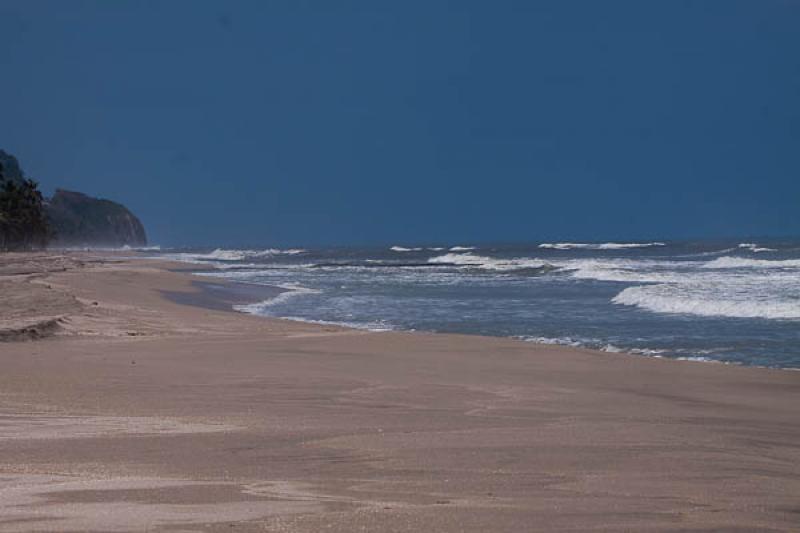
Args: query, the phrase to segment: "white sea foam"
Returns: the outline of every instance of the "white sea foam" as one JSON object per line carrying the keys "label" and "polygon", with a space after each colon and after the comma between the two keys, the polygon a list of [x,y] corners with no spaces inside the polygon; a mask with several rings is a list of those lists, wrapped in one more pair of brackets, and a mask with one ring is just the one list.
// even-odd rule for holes
{"label": "white sea foam", "polygon": [[450,252],[458,252],[471,251],[476,249],[476,247],[472,246],[454,246],[450,248],[449,249]]}
{"label": "white sea foam", "polygon": [[747,285],[732,283],[727,287],[686,283],[688,284],[660,284],[628,287],[615,296],[611,301],[616,304],[633,306],[655,312],[677,314],[688,314],[702,316],[719,316],[741,318],[800,319],[800,300],[779,299],[775,293],[760,298],[752,290],[747,291]]}
{"label": "white sea foam", "polygon": [[772,252],[777,251],[776,249],[764,247],[760,247],[754,243],[739,243],[738,248],[747,250],[753,252],[757,253],[762,252]]}
{"label": "white sea foam", "polygon": [[626,351],[625,350],[612,344],[606,344],[600,348],[600,350],[609,353],[623,353]]}
{"label": "white sea foam", "polygon": [[737,268],[800,268],[800,259],[774,260],[758,259],[724,256],[703,264],[704,268],[718,269]]}
{"label": "white sea foam", "polygon": [[639,355],[645,355],[655,357],[661,357],[661,354],[667,353],[667,350],[646,348],[621,348],[612,344],[596,339],[565,337],[522,336],[524,337],[517,337],[525,341],[548,345],[558,345],[574,347],[584,347],[598,349],[610,353],[629,353]]}
{"label": "white sea foam", "polygon": [[242,260],[247,257],[247,251],[241,250],[231,250],[217,249],[207,254],[199,254],[195,255],[196,259],[202,260],[206,259],[215,260],[233,261]]}
{"label": "white sea foam", "polygon": [[434,264],[451,264],[497,271],[503,271],[516,270],[530,268],[541,268],[549,265],[544,262],[536,259],[522,258],[501,259],[492,257],[475,255],[470,253],[450,253],[430,258],[428,262]]}
{"label": "white sea foam", "polygon": [[292,298],[303,295],[322,293],[317,289],[308,288],[295,283],[288,283],[286,284],[276,284],[272,286],[285,289],[285,291],[270,299],[255,303],[250,304],[234,305],[235,310],[251,314],[261,315],[268,314],[267,309],[278,304],[283,303]]}
{"label": "white sea foam", "polygon": [[166,254],[159,257],[178,261],[194,263],[206,263],[220,261],[240,261],[248,259],[261,258],[280,255],[295,255],[303,253],[307,251],[303,249],[279,249],[271,248],[262,250],[244,249],[223,249],[219,248],[207,253],[180,253]]}
{"label": "white sea foam", "polygon": [[420,247],[418,247],[411,248],[399,246],[393,246],[389,249],[392,251],[401,253],[405,252],[420,251],[424,249]]}
{"label": "white sea foam", "polygon": [[637,243],[617,243],[613,242],[603,243],[574,243],[565,242],[561,243],[543,243],[537,247],[544,249],[566,250],[575,249],[602,250],[615,250],[652,247],[657,246],[665,246],[665,243],[661,242]]}
{"label": "white sea foam", "polygon": [[682,356],[675,359],[682,361],[703,362],[707,362],[718,363],[719,361],[703,356]]}
{"label": "white sea foam", "polygon": [[531,342],[539,344],[552,345],[559,345],[576,347],[585,346],[591,344],[584,340],[580,340],[569,337],[553,337],[531,336],[523,336],[518,338],[527,342]]}
{"label": "white sea foam", "polygon": [[125,251],[161,251],[161,245],[139,246],[135,246],[125,245],[120,248],[120,250]]}
{"label": "white sea foam", "polygon": [[680,271],[681,263],[672,261],[621,259],[572,259],[574,260],[553,261],[553,264],[561,269],[570,273],[571,277],[581,279],[592,279],[600,281],[629,282],[662,282],[679,281],[685,278],[685,274]]}
{"label": "white sea foam", "polygon": [[[449,264],[492,271],[512,271],[518,269],[552,266],[570,278],[642,284],[626,288],[612,299],[614,304],[634,306],[648,311],[660,313],[749,318],[800,319],[800,273],[795,269],[800,267],[800,260],[775,261],[732,257],[723,257],[707,262],[636,259],[571,259],[546,263],[536,258],[499,258],[466,253],[449,253],[428,259],[430,263]],[[748,269],[744,273],[733,269]]]}
{"label": "white sea foam", "polygon": [[117,252],[124,252],[139,251],[143,252],[148,251],[161,251],[161,245],[137,246],[124,245],[119,247],[113,246],[63,246],[65,247],[58,246],[48,247],[49,250],[75,251]]}
{"label": "white sea foam", "polygon": [[483,256],[478,256],[468,253],[463,254],[449,253],[440,256],[436,256],[428,259],[428,262],[437,264],[446,263],[453,263],[459,265],[479,266],[494,261],[492,258]]}
{"label": "white sea foam", "polygon": [[363,322],[333,321],[314,319],[310,319],[302,317],[292,316],[281,316],[282,319],[306,323],[324,325],[340,326],[348,328],[363,330],[374,332],[383,332],[396,330],[393,326],[383,321]]}

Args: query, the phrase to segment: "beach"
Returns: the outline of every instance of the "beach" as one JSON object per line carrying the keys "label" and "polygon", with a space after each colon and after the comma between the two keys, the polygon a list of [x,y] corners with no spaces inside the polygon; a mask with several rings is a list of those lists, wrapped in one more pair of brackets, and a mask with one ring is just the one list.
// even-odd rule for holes
{"label": "beach", "polygon": [[800,526],[800,372],[662,359],[472,335],[378,332],[252,316],[233,311],[230,305],[251,303],[229,281],[193,276],[186,264],[113,254],[55,253],[0,255],[0,531],[709,531],[796,531]]}

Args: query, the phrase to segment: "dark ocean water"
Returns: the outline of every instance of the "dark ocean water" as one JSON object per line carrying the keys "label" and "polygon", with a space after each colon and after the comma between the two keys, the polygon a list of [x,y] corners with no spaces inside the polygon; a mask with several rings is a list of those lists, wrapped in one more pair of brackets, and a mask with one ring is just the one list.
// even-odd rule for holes
{"label": "dark ocean water", "polygon": [[334,323],[375,330],[416,330],[516,337],[534,342],[574,345],[645,355],[785,368],[800,368],[800,241],[729,242],[601,243],[535,243],[527,245],[468,246],[436,245],[418,247],[234,250],[163,250],[155,255],[206,265],[210,274],[250,284],[273,285],[287,290],[276,298],[239,308],[243,312],[315,322]]}

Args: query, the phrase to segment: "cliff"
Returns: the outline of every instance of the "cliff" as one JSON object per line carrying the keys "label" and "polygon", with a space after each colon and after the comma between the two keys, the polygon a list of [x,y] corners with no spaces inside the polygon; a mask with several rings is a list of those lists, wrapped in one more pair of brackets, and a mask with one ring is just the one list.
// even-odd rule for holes
{"label": "cliff", "polygon": [[94,198],[81,193],[57,189],[55,194],[45,206],[47,217],[53,234],[53,243],[57,245],[80,246],[88,245],[93,246],[143,246],[147,244],[146,234],[143,226],[137,217],[121,204],[109,200]]}

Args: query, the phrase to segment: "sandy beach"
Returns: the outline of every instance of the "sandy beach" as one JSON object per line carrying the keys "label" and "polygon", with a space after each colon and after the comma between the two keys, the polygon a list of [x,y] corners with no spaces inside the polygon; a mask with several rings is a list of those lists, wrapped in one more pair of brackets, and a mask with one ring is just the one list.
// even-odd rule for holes
{"label": "sandy beach", "polygon": [[0,531],[475,531],[798,531],[800,522],[800,372],[659,359],[474,336],[391,332],[378,333],[255,317],[228,310],[245,295],[219,281],[200,283],[182,264],[85,253],[0,255]]}

